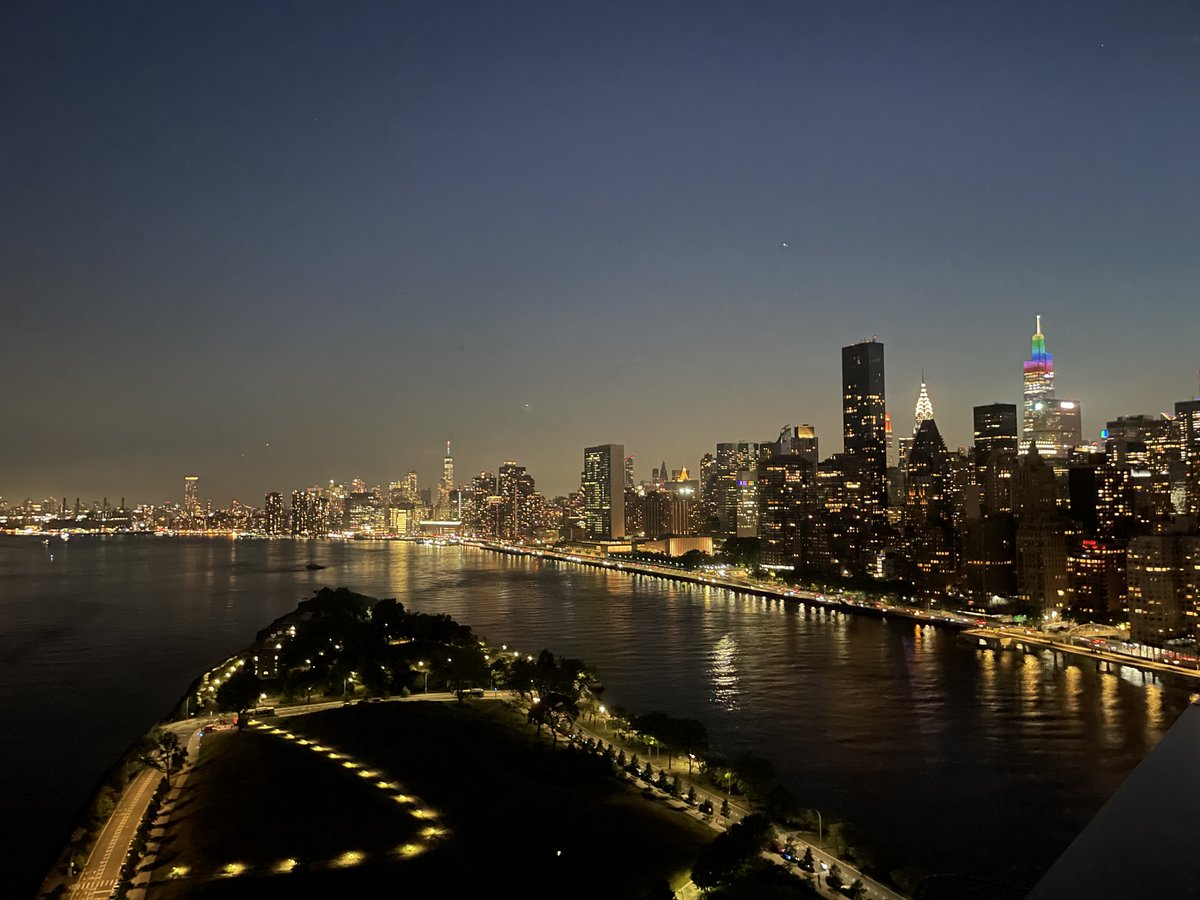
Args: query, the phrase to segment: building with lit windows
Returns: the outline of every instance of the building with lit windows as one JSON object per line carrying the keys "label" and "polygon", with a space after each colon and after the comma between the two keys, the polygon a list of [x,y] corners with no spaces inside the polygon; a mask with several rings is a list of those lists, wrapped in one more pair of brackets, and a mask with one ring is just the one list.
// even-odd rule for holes
{"label": "building with lit windows", "polygon": [[498,470],[497,479],[497,493],[501,500],[499,528],[501,537],[510,540],[524,540],[532,536],[535,530],[534,511],[532,507],[532,499],[536,492],[534,479],[527,473],[526,467],[518,465],[513,461],[505,461]]}
{"label": "building with lit windows", "polygon": [[272,492],[265,495],[264,512],[264,529],[266,534],[274,536],[284,534],[286,530],[286,517],[281,494],[277,492]]}
{"label": "building with lit windows", "polygon": [[[779,569],[810,568],[810,561],[806,556],[804,538],[808,527],[812,525],[817,511],[816,468],[807,444],[795,437],[792,428],[787,428],[777,442],[762,444],[756,474],[759,513],[758,525],[761,564],[766,568]],[[815,434],[810,438],[815,445]]]}
{"label": "building with lit windows", "polygon": [[855,506],[868,517],[880,517],[886,507],[886,417],[884,355],[884,344],[874,339],[842,348],[843,422],[845,466],[847,476],[857,482]]}
{"label": "building with lit windows", "polygon": [[1200,398],[1175,403],[1171,432],[1171,443],[1176,449],[1178,461],[1178,474],[1174,479],[1172,495],[1175,500],[1174,506],[1177,512],[1200,517]]}
{"label": "building with lit windows", "polygon": [[983,516],[1012,513],[1012,479],[1018,456],[1017,418],[1015,405],[999,403],[973,407],[974,432],[973,439],[975,483],[979,486]]}
{"label": "building with lit windows", "polygon": [[1076,401],[1059,399],[1055,396],[1053,354],[1047,351],[1039,315],[1031,343],[1031,357],[1023,366],[1023,425],[1020,453],[1026,453],[1031,442],[1036,443],[1039,454],[1054,464],[1060,475],[1065,468],[1058,461],[1065,461],[1070,449],[1082,443],[1081,414],[1080,404]]}
{"label": "building with lit windows", "polygon": [[[749,470],[756,471],[760,452],[759,443],[744,441],[717,443],[713,475],[714,483],[713,495],[720,534],[727,536],[755,536],[742,534],[749,531],[749,525],[740,523],[738,516],[741,509],[741,496],[740,474]],[[754,523],[757,524],[757,510],[754,515]]]}
{"label": "building with lit windows", "polygon": [[1157,646],[1175,638],[1196,636],[1197,603],[1200,598],[1200,536],[1164,533],[1138,536],[1129,543],[1127,565],[1129,616],[1132,640]]}
{"label": "building with lit windows", "polygon": [[183,527],[187,529],[197,529],[202,527],[202,511],[198,496],[198,486],[199,476],[193,475],[187,475],[184,479],[184,496],[182,509]]}
{"label": "building with lit windows", "polygon": [[842,558],[843,567],[853,573],[874,572],[886,538],[888,491],[887,462],[887,424],[885,394],[884,345],[875,339],[842,348],[843,425],[844,449],[841,465],[847,497],[848,514],[846,518],[847,536]]}
{"label": "building with lit windows", "polygon": [[584,452],[584,464],[581,484],[584,506],[585,533],[589,540],[617,540],[625,537],[624,482],[624,445],[609,444],[586,448]]}

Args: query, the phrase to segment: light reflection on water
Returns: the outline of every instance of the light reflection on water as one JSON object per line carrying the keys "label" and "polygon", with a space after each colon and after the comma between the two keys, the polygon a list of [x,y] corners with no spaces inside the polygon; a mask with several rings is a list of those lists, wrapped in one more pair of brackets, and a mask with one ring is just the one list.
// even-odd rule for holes
{"label": "light reflection on water", "polygon": [[[1025,886],[1052,861],[1189,702],[1187,692],[1042,657],[964,647],[953,633],[896,619],[885,621],[573,565],[523,559],[464,548],[366,542],[347,544],[134,539],[74,539],[51,564],[42,545],[0,538],[0,622],[0,707],[11,711],[11,741],[0,742],[0,771],[23,772],[35,758],[62,775],[47,791],[14,781],[0,793],[5,818],[35,822],[27,837],[31,859],[53,846],[93,780],[139,730],[170,706],[191,677],[321,585],[344,586],[428,612],[452,614],[492,641],[533,653],[546,647],[597,667],[609,702],[640,711],[659,709],[705,721],[714,749],[731,756],[746,748],[768,757],[802,802],[858,824],[877,852],[936,871],[959,871]],[[323,571],[305,571],[308,561],[327,565]]]}
{"label": "light reflection on water", "polygon": [[736,640],[730,634],[725,634],[716,642],[711,654],[711,673],[713,701],[727,711],[737,710],[739,696],[737,664],[738,649]]}

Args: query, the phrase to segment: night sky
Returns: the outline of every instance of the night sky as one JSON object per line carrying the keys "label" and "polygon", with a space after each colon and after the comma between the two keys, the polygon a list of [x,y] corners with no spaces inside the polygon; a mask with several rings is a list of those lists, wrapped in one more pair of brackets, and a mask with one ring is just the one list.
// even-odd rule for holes
{"label": "night sky", "polygon": [[260,503],[264,492],[356,477],[385,484],[413,466],[432,485],[445,439],[453,439],[459,480],[510,457],[527,466],[547,494],[576,488],[585,444],[623,442],[644,478],[660,460],[691,467],[718,441],[773,438],[784,423],[814,423],[824,455],[840,450],[840,346],[877,334],[886,346],[888,406],[899,429],[910,426],[922,368],[947,442],[968,443],[972,404],[1017,401],[1035,315],[1041,312],[1061,396],[1081,400],[1089,439],[1115,415],[1159,412],[1196,393],[1200,354],[1200,10],[1195,3],[912,2],[662,3],[157,3],[11,2],[0,7],[0,330],[5,378],[0,394],[0,496],[179,498],[184,472],[202,475],[202,498]]}

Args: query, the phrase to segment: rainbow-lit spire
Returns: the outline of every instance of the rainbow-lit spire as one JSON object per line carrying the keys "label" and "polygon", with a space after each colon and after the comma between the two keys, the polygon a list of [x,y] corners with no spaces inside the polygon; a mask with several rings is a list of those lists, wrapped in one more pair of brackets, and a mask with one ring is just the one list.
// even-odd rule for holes
{"label": "rainbow-lit spire", "polygon": [[1045,338],[1041,325],[1041,316],[1036,315],[1036,329],[1031,342],[1031,356],[1024,366],[1026,372],[1053,373],[1053,356],[1046,351]]}

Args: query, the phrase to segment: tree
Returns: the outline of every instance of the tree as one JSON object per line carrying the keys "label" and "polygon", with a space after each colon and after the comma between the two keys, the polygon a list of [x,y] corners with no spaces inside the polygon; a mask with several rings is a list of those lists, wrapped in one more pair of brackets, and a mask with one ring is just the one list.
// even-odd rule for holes
{"label": "tree", "polygon": [[765,845],[770,828],[769,820],[763,815],[749,815],[742,821],[731,826],[728,831],[718,835],[703,851],[693,867],[692,880],[699,888],[708,889],[733,882],[750,862],[757,858]]}
{"label": "tree", "polygon": [[771,762],[751,752],[747,751],[736,758],[733,765],[736,780],[748,794],[757,799],[765,797],[769,792],[775,777],[775,769]]}
{"label": "tree", "polygon": [[405,610],[403,605],[393,598],[387,598],[379,601],[372,607],[371,614],[372,625],[379,630],[384,640],[401,636],[405,618]]}
{"label": "tree", "polygon": [[720,810],[720,815],[724,818],[728,819],[730,814],[730,807],[728,798],[723,798]]}
{"label": "tree", "polygon": [[172,777],[180,771],[185,763],[188,755],[186,747],[181,745],[177,733],[163,730],[154,735],[154,742],[147,751],[140,756],[140,760],[148,766],[162,772],[169,787]]}
{"label": "tree", "polygon": [[801,867],[810,872],[814,871],[815,865],[814,858],[811,846],[805,848],[806,849],[801,862]]}
{"label": "tree", "polygon": [[538,734],[544,724],[549,730],[556,745],[559,732],[568,733],[579,716],[579,709],[574,701],[562,694],[550,693],[539,698],[532,704],[527,717],[529,722],[536,725]]}
{"label": "tree", "polygon": [[694,805],[696,801],[696,794],[694,786],[689,786],[688,791],[686,797],[686,802],[690,805]]}
{"label": "tree", "polygon": [[261,682],[254,674],[244,668],[241,668],[218,688],[216,696],[218,708],[224,711],[231,711],[237,714],[239,732],[244,727],[246,711],[256,705],[259,699],[261,690]]}
{"label": "tree", "polygon": [[447,683],[456,694],[458,701],[462,702],[467,690],[473,687],[487,686],[490,682],[491,673],[481,648],[477,644],[452,650],[446,671]]}

